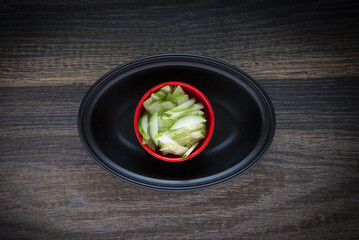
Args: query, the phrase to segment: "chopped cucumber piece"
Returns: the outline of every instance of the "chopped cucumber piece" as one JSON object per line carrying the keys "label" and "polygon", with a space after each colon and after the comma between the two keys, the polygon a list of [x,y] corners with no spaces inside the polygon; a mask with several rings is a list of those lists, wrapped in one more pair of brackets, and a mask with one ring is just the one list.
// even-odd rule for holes
{"label": "chopped cucumber piece", "polygon": [[195,99],[193,98],[179,105],[171,110],[171,112],[177,112],[182,111],[187,109],[193,105],[195,104]]}
{"label": "chopped cucumber piece", "polygon": [[206,127],[204,123],[197,123],[195,124],[189,125],[183,128],[180,128],[175,130],[171,130],[163,132],[163,135],[166,135],[171,138],[173,139],[177,138],[176,139],[184,137],[184,136],[189,134],[190,132],[195,131],[200,129],[204,129]]}
{"label": "chopped cucumber piece", "polygon": [[199,110],[189,111],[185,110],[183,111],[172,113],[165,112],[161,115],[168,117],[168,118],[177,119],[182,116],[191,114],[204,115],[205,113],[203,111]]}
{"label": "chopped cucumber piece", "polygon": [[161,116],[161,118],[160,116],[161,122],[166,129],[168,129],[172,126],[176,119],[174,118],[170,118],[165,116]]}
{"label": "chopped cucumber piece", "polygon": [[156,139],[160,142],[161,147],[160,151],[163,151],[177,155],[182,155],[189,149],[179,144],[170,138],[162,134],[159,134]]}
{"label": "chopped cucumber piece", "polygon": [[159,91],[155,93],[153,93],[151,94],[151,98],[155,100],[155,101],[160,100],[161,100],[165,99],[167,95],[163,91]]}
{"label": "chopped cucumber piece", "polygon": [[160,134],[167,136],[175,141],[181,145],[189,147],[190,146],[195,142],[204,138],[205,138],[206,127],[204,123],[200,122],[202,123],[197,123],[189,125],[173,130],[166,131]]}
{"label": "chopped cucumber piece", "polygon": [[187,109],[180,111],[176,112],[168,111],[164,112],[163,115],[170,118],[174,118],[175,119],[180,117],[181,116],[189,114],[196,114],[203,115],[198,113],[201,113],[196,111],[203,108],[203,106],[204,105],[195,103],[195,104]]}
{"label": "chopped cucumber piece", "polygon": [[179,84],[177,87],[176,86],[172,94],[172,100],[174,100],[174,98],[178,96],[180,94],[185,94],[185,93]]}
{"label": "chopped cucumber piece", "polygon": [[195,104],[195,105],[190,108],[195,109],[197,109],[197,110],[190,111],[190,109],[184,110],[179,112],[175,112],[167,111],[161,114],[161,120],[163,124],[163,126],[168,128],[168,129],[164,128],[161,129],[165,131],[168,130],[176,120],[181,117],[185,115],[194,114],[200,115],[204,115],[204,112],[200,110],[198,110],[198,108],[201,108],[200,105]]}
{"label": "chopped cucumber piece", "polygon": [[167,85],[163,87],[159,90],[162,91],[167,94],[172,92],[172,89],[170,85]]}
{"label": "chopped cucumber piece", "polygon": [[204,135],[203,131],[199,130],[196,131],[194,131],[190,133],[190,136],[194,139],[198,139],[196,140],[202,139],[206,136]]}
{"label": "chopped cucumber piece", "polygon": [[149,123],[149,130],[150,136],[154,142],[156,146],[158,145],[158,141],[157,140],[154,136],[157,134],[158,134],[158,112],[156,111],[151,117]]}
{"label": "chopped cucumber piece", "polygon": [[173,137],[172,139],[178,143],[184,146],[189,147],[195,142],[200,140],[204,138],[205,136],[204,134],[203,136],[203,131],[199,130],[188,133],[190,132],[186,131],[184,131],[181,135]]}
{"label": "chopped cucumber piece", "polygon": [[204,115],[205,113],[203,111],[199,110],[194,110],[196,111],[192,111],[191,114]]}
{"label": "chopped cucumber piece", "polygon": [[206,120],[203,116],[190,114],[181,117],[174,122],[170,129],[171,130],[177,129],[183,127],[193,124],[204,122],[206,122]]}
{"label": "chopped cucumber piece", "polygon": [[199,110],[204,108],[203,103],[195,103],[195,104],[186,110],[190,111]]}
{"label": "chopped cucumber piece", "polygon": [[179,105],[189,100],[189,98],[187,94],[179,94],[178,97],[177,95],[173,101],[178,105]]}
{"label": "chopped cucumber piece", "polygon": [[190,131],[192,131],[200,129],[206,128],[206,125],[203,123],[198,123],[194,124],[186,126],[186,129]]}
{"label": "chopped cucumber piece", "polygon": [[144,144],[149,140],[148,127],[148,115],[146,112],[140,119],[138,123],[138,129],[140,133],[142,136],[142,137]]}
{"label": "chopped cucumber piece", "polygon": [[[189,131],[185,129],[181,129],[183,128],[175,130],[163,132],[162,134],[170,138],[179,143],[179,141],[180,140],[185,138],[189,133]],[[183,142],[182,142],[179,144],[183,144]]]}
{"label": "chopped cucumber piece", "polygon": [[156,101],[163,99],[159,96],[157,95],[159,94],[153,93],[151,94],[151,98],[155,101]]}
{"label": "chopped cucumber piece", "polygon": [[175,106],[176,108],[176,105],[170,101],[163,101],[160,103],[163,110],[165,111],[173,109]]}
{"label": "chopped cucumber piece", "polygon": [[161,101],[155,101],[155,102],[151,104],[147,107],[147,111],[152,115],[157,111],[158,112],[162,112],[163,110],[161,103]]}
{"label": "chopped cucumber piece", "polygon": [[143,102],[143,105],[146,110],[147,110],[147,107],[155,101],[151,98],[149,98]]}
{"label": "chopped cucumber piece", "polygon": [[161,99],[165,99],[167,95],[168,94],[160,90],[155,94],[161,97]]}
{"label": "chopped cucumber piece", "polygon": [[158,130],[159,132],[163,132],[167,131],[169,127],[164,124],[162,118],[160,117],[158,117]]}
{"label": "chopped cucumber piece", "polygon": [[195,143],[186,151],[188,152],[184,152],[186,153],[182,156],[182,159],[186,159],[198,145],[199,143],[199,141]]}

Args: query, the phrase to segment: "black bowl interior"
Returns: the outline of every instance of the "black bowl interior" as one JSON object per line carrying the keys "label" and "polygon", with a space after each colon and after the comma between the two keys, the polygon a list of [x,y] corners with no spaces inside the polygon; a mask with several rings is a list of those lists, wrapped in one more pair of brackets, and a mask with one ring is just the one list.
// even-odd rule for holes
{"label": "black bowl interior", "polygon": [[[98,82],[89,92],[85,106],[81,124],[84,137],[84,143],[93,158],[110,172],[131,182],[150,187],[175,190],[201,187],[220,182],[237,174],[249,167],[264,153],[264,149],[270,137],[271,114],[268,110],[267,103],[256,87],[246,80],[244,74],[242,79],[226,70],[200,63],[194,63],[190,61],[183,61],[179,62],[148,63],[111,73]],[[179,81],[188,83],[194,86],[204,93],[213,107],[215,118],[215,127],[211,141],[200,154],[189,160],[176,163],[165,162],[153,157],[142,148],[136,137],[133,122],[136,105],[144,94],[152,87],[165,81]]]}

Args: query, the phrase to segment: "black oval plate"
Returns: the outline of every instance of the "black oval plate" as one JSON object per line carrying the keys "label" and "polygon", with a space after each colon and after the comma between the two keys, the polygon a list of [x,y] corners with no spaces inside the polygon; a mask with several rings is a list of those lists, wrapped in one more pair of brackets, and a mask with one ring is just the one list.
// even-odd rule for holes
{"label": "black oval plate", "polygon": [[[261,87],[249,76],[240,70],[224,62],[203,56],[184,54],[162,54],[139,59],[120,66],[106,74],[91,87],[85,96],[80,107],[78,117],[78,129],[81,140],[86,150],[97,163],[110,173],[127,181],[145,187],[164,190],[192,190],[212,186],[226,181],[243,173],[255,164],[264,154],[269,147],[274,136],[275,128],[275,113],[270,100]],[[207,147],[197,156],[186,161],[175,163],[165,162],[153,157],[144,150],[136,138],[133,123],[134,114],[137,103],[146,92],[154,86],[166,81],[177,81],[189,83],[202,91],[211,103],[215,116],[215,126],[213,136]]]}

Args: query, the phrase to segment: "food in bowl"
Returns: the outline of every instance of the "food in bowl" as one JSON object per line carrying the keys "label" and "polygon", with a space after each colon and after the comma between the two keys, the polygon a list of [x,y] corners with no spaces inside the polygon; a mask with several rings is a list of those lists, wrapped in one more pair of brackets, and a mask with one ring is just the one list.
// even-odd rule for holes
{"label": "food in bowl", "polygon": [[198,102],[195,97],[191,98],[185,92],[180,85],[175,86],[167,85],[157,91],[151,94],[151,96],[142,103],[145,110],[139,119],[138,124],[138,129],[142,137],[142,143],[147,145],[152,151],[156,151],[157,147],[163,156],[170,154],[181,156],[184,160],[189,156],[198,145],[202,139],[206,138],[207,131],[206,126],[206,114],[201,110],[205,107],[202,102]]}

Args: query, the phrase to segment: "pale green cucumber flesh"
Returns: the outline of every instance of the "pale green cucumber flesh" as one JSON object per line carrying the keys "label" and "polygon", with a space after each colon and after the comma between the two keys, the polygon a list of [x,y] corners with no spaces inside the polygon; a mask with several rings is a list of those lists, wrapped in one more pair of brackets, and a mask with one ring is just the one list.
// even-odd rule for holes
{"label": "pale green cucumber flesh", "polygon": [[152,116],[156,111],[158,112],[162,112],[163,110],[162,106],[161,105],[161,101],[159,100],[160,101],[156,101],[148,106],[147,109],[147,110]]}
{"label": "pale green cucumber flesh", "polygon": [[163,87],[159,90],[162,91],[167,94],[171,92],[172,92],[171,86],[167,85]]}
{"label": "pale green cucumber flesh", "polygon": [[172,109],[171,108],[171,112],[177,112],[182,111],[187,109],[193,105],[195,104],[195,99],[193,98],[185,102]]}
{"label": "pale green cucumber flesh", "polygon": [[162,114],[170,118],[176,119],[184,115],[191,114],[195,114],[204,115],[200,112],[197,112],[197,110],[199,110],[203,108],[203,105],[199,104],[195,103],[197,104],[195,104],[187,109],[181,111],[173,112],[172,111],[172,110],[167,111]]}
{"label": "pale green cucumber flesh", "polygon": [[176,108],[176,105],[170,101],[165,100],[167,101],[162,101],[160,104],[163,110],[166,111],[173,109],[175,106]]}
{"label": "pale green cucumber flesh", "polygon": [[159,142],[161,146],[160,152],[161,151],[166,151],[166,152],[181,156],[182,155],[188,150],[188,148],[181,145],[176,142],[170,138],[164,135],[159,135],[161,136],[157,136],[156,138]]}
{"label": "pale green cucumber flesh", "polygon": [[151,98],[155,101],[161,100],[161,97],[156,94],[157,93],[152,93],[151,96]]}
{"label": "pale green cucumber flesh", "polygon": [[143,114],[138,123],[138,127],[139,131],[142,136],[144,141],[147,142],[149,138],[148,129],[148,114],[146,113],[144,114]]}
{"label": "pale green cucumber flesh", "polygon": [[203,117],[199,115],[198,115],[188,114],[190,115],[185,115],[176,120],[171,127],[170,130],[172,130],[183,127],[193,124],[204,122],[206,122],[206,119]]}
{"label": "pale green cucumber flesh", "polygon": [[186,159],[198,145],[199,144],[199,140],[198,142],[194,143],[182,157],[182,159]]}
{"label": "pale green cucumber flesh", "polygon": [[149,130],[150,136],[154,142],[156,146],[158,145],[158,141],[156,140],[154,136],[157,134],[158,134],[158,112],[156,111],[151,117],[149,123]]}
{"label": "pale green cucumber flesh", "polygon": [[158,131],[160,132],[164,132],[168,130],[169,126],[166,126],[163,121],[161,117],[159,117],[158,120]]}
{"label": "pale green cucumber flesh", "polygon": [[177,95],[173,101],[178,105],[180,105],[185,102],[189,100],[189,98],[187,94],[179,94],[178,97]]}
{"label": "pale green cucumber flesh", "polygon": [[151,98],[149,98],[143,102],[143,105],[146,110],[148,106],[154,102],[155,101]]}
{"label": "pale green cucumber flesh", "polygon": [[172,98],[172,100],[180,94],[183,93],[181,94],[185,94],[185,93],[179,84],[178,86],[176,86],[172,94],[171,100]]}
{"label": "pale green cucumber flesh", "polygon": [[161,98],[161,99],[165,99],[167,95],[166,93],[160,90],[155,93],[156,95],[157,96]]}

